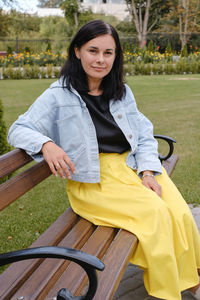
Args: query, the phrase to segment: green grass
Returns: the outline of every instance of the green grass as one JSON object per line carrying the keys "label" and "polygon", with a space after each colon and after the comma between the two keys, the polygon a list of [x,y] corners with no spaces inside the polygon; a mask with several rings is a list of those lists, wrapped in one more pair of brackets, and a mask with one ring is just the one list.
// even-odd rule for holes
{"label": "green grass", "polygon": [[[200,179],[199,175],[200,161],[199,151],[200,147],[200,75],[178,75],[174,76],[140,76],[127,78],[128,83],[132,89],[138,104],[138,108],[154,123],[154,133],[167,135],[171,136],[177,140],[175,147],[175,153],[179,155],[179,161],[177,167],[174,172],[172,178],[188,203],[200,204]],[[16,201],[0,213],[0,252],[9,251],[26,247],[34,241],[65,209],[68,205],[68,201],[65,190],[66,181],[52,176]],[[0,96],[4,105],[4,117],[8,128],[20,113],[25,112],[30,105],[54,80],[45,79],[43,80],[0,80]]]}

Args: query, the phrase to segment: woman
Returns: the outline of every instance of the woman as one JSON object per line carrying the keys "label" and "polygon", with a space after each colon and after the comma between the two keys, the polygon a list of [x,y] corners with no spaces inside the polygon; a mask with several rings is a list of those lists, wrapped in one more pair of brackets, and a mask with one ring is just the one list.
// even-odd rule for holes
{"label": "woman", "polygon": [[60,79],[41,95],[24,115],[20,116],[10,129],[8,139],[13,146],[24,149],[38,161],[44,157],[54,175],[60,174],[63,178],[68,177],[67,192],[72,207],[75,212],[95,224],[123,228],[137,235],[139,242],[131,262],[140,266],[144,271],[144,283],[149,294],[160,298],[173,300],[181,299],[181,291],[193,287],[194,292],[199,285],[198,270],[200,266],[200,237],[193,218],[187,205],[162,167],[158,158],[157,143],[153,136],[153,130],[151,122],[138,111],[133,95],[129,87],[123,83],[122,69],[123,57],[118,35],[112,26],[102,21],[91,21],[82,27],[77,33],[71,43],[68,58],[62,70]]}

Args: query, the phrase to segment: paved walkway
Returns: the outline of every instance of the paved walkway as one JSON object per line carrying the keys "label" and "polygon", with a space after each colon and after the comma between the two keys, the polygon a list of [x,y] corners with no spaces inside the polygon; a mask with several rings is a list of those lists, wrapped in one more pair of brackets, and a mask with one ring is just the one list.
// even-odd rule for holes
{"label": "paved walkway", "polygon": [[[143,275],[141,270],[137,267],[130,264],[127,268],[125,273],[121,281],[118,289],[115,295],[114,300],[146,300],[157,299],[159,298],[149,297],[145,289],[143,282]],[[200,233],[200,206],[196,207],[189,205],[198,227]],[[196,298],[190,293],[186,291],[182,295],[182,300],[191,300],[198,299],[200,300],[200,291]],[[169,300],[171,299],[166,299]]]}

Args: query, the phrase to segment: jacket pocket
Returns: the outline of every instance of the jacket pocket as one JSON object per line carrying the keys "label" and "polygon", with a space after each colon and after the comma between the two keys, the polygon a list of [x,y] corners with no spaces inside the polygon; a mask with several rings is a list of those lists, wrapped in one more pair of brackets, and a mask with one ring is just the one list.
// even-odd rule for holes
{"label": "jacket pocket", "polygon": [[66,152],[67,154],[74,155],[74,153],[81,151],[85,148],[84,128],[84,124],[81,124],[81,122],[77,117],[75,113],[74,113],[61,120],[56,121],[56,134],[55,132],[56,138],[56,143],[62,147]]}

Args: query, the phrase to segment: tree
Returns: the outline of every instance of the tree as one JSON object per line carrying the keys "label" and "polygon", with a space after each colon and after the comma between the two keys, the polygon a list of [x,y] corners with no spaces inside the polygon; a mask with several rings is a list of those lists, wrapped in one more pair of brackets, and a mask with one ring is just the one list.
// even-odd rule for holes
{"label": "tree", "polygon": [[79,24],[78,19],[79,13],[80,15],[80,10],[78,0],[64,0],[60,6],[63,11],[64,9],[64,13],[66,18],[70,25],[75,25],[76,29],[77,28]]}
{"label": "tree", "polygon": [[158,24],[163,14],[164,15],[168,10],[168,6],[160,0],[126,0],[127,5],[129,12],[132,17],[137,33],[139,45],[140,48],[144,48],[145,44],[146,46],[147,34],[149,33],[158,26]]}
{"label": "tree", "polygon": [[179,35],[181,42],[181,48],[183,49],[184,47],[188,42],[192,33],[200,28],[200,26],[198,23],[200,16],[200,0],[169,0],[168,4],[170,8],[170,12],[168,16],[168,18],[175,20],[174,25],[178,25],[178,29]]}
{"label": "tree", "polygon": [[0,35],[1,37],[6,36],[9,30],[8,30],[10,23],[10,18],[1,8],[0,11]]}
{"label": "tree", "polygon": [[10,19],[11,21],[9,30],[16,35],[21,35],[25,33],[26,32],[28,32],[30,37],[31,32],[39,32],[40,28],[41,19],[39,17],[25,13],[18,12],[15,10],[11,10],[9,14]]}

